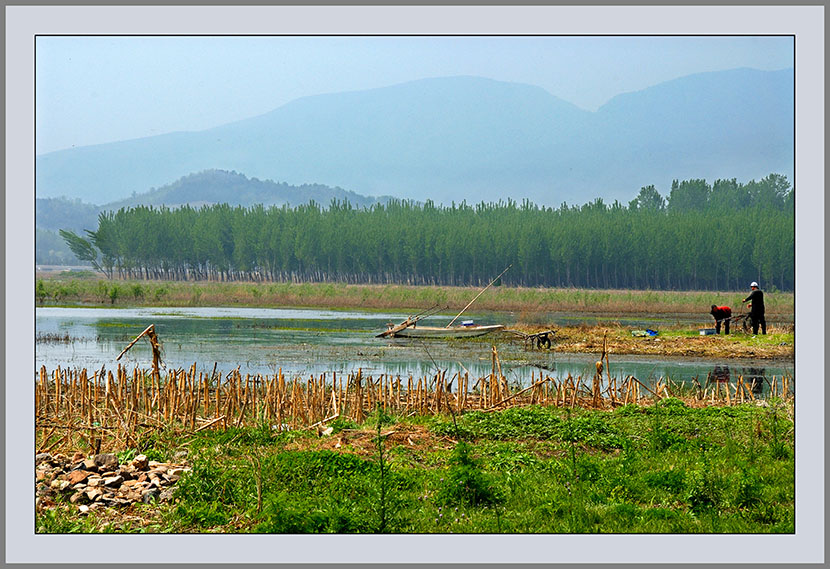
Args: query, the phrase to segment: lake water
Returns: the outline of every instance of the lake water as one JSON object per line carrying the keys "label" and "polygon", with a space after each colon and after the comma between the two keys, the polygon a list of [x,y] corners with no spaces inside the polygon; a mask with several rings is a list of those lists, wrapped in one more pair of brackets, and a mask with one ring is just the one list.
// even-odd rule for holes
{"label": "lake water", "polygon": [[[376,339],[388,322],[401,322],[409,314],[335,310],[238,308],[36,308],[36,366],[99,369],[113,369],[119,364],[149,368],[153,359],[149,343],[143,338],[116,363],[116,356],[151,323],[163,345],[162,358],[168,368],[190,368],[195,362],[199,371],[211,372],[213,367],[226,373],[239,367],[242,373],[273,374],[281,369],[288,376],[330,373],[346,374],[362,368],[364,375],[387,374],[418,377],[433,376],[439,368],[448,371],[447,377],[468,371],[473,378],[489,374],[492,367],[492,346],[496,346],[504,375],[513,384],[526,385],[541,372],[554,377],[592,377],[597,354],[572,354],[555,351],[526,351],[522,342],[506,334],[494,334],[471,340]],[[620,355],[610,355],[611,375],[621,378],[632,374],[643,382],[664,378],[687,382],[696,377],[703,384],[712,372],[729,373],[733,382],[738,376],[763,378],[793,373],[792,361],[709,360],[693,358]],[[464,315],[483,324],[508,324],[516,319],[509,314]],[[632,327],[660,328],[653,320],[613,320]],[[577,315],[551,315],[547,322],[572,325]],[[455,314],[437,316],[424,322],[445,325]],[[69,336],[69,341],[50,341],[46,339]]]}

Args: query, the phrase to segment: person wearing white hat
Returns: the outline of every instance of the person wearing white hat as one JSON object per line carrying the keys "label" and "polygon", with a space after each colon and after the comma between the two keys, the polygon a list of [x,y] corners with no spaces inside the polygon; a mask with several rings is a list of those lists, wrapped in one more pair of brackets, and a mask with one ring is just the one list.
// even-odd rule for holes
{"label": "person wearing white hat", "polygon": [[753,281],[750,286],[752,293],[741,302],[750,302],[749,306],[750,310],[750,317],[754,335],[758,334],[759,324],[763,334],[766,334],[765,308],[764,303],[764,294],[760,289],[757,282]]}

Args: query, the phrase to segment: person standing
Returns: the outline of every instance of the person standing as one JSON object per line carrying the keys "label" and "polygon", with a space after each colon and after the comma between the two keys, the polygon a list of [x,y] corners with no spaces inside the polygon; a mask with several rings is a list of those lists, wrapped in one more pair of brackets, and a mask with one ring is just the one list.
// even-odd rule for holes
{"label": "person standing", "polygon": [[741,302],[750,302],[750,317],[754,336],[758,334],[759,324],[763,334],[766,334],[765,308],[764,301],[764,294],[760,289],[757,282],[752,282],[750,286],[752,293]]}
{"label": "person standing", "polygon": [[715,319],[715,324],[716,334],[720,334],[721,324],[722,322],[724,326],[725,335],[729,335],[729,329],[732,312],[730,306],[719,306],[712,304],[710,313]]}

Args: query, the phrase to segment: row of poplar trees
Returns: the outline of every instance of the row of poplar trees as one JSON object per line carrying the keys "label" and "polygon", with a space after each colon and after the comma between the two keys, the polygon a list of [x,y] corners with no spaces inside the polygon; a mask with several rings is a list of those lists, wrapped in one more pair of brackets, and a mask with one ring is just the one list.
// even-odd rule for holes
{"label": "row of poplar trees", "polygon": [[155,279],[245,281],[318,281],[364,283],[482,285],[512,263],[513,267],[503,278],[504,284],[526,286],[700,290],[744,290],[751,279],[761,282],[764,288],[794,289],[794,192],[786,178],[775,173],[759,181],[718,180],[710,185],[704,180],[675,181],[666,199],[652,186],[643,187],[630,204],[607,204],[600,198],[580,206],[540,207],[527,201],[442,206],[395,200],[361,209],[334,200],[327,208],[313,203],[292,207],[233,207],[226,204],[175,208],[141,206],[100,214],[97,229],[82,237],[68,231],[60,232],[79,259],[89,261],[111,277]]}

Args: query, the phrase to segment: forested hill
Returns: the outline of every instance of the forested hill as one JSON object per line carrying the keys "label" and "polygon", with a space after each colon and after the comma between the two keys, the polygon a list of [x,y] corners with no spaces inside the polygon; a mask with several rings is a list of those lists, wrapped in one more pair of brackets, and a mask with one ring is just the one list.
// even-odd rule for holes
{"label": "forested hill", "polygon": [[734,177],[744,182],[776,171],[792,179],[794,166],[793,113],[794,70],[773,71],[736,69],[684,77],[614,98],[596,112],[585,111],[536,86],[472,77],[432,78],[370,90],[322,95],[300,98],[263,115],[197,132],[182,132],[54,152],[36,156],[37,198],[68,196],[97,204],[125,198],[195,172],[212,169],[241,172],[252,178],[280,180],[295,185],[312,182],[345,188],[364,195],[385,195],[438,203],[492,201],[510,197],[548,206],[589,201],[597,196],[628,201],[639,187],[653,183],[664,192],[673,179]]}
{"label": "forested hill", "polygon": [[196,207],[221,203],[236,206],[250,206],[261,204],[265,206],[300,205],[313,201],[320,204],[329,204],[332,200],[347,201],[357,207],[364,207],[387,201],[389,197],[368,197],[337,187],[331,187],[320,184],[305,184],[298,186],[247,177],[240,173],[217,170],[209,170],[184,176],[174,182],[144,193],[138,193],[130,198],[100,205],[85,203],[79,199],[53,198],[36,198],[36,264],[65,264],[74,262],[72,254],[58,234],[59,229],[68,230],[82,234],[97,227],[99,214],[104,211],[114,211],[124,207],[135,207],[140,205],[177,207],[187,204]]}
{"label": "forested hill", "polygon": [[89,240],[67,231],[62,234],[75,252],[109,275],[130,278],[277,281],[288,280],[381,283],[465,285],[485,283],[511,263],[514,267],[503,279],[507,285],[563,287],[744,290],[753,279],[768,289],[792,290],[794,282],[794,192],[783,176],[774,175],[742,185],[734,180],[717,180],[711,185],[700,179],[675,181],[667,198],[650,185],[628,204],[607,204],[600,198],[581,206],[540,207],[527,201],[438,206],[429,200],[422,204],[397,200],[358,209],[336,201],[323,208],[316,204],[287,207],[233,207],[226,205],[171,208],[139,207],[104,213]]}
{"label": "forested hill", "polygon": [[146,205],[175,207],[187,204],[198,207],[202,205],[223,204],[249,206],[260,204],[266,206],[298,205],[314,201],[320,204],[329,204],[332,200],[347,201],[358,208],[389,200],[389,196],[375,197],[368,197],[337,187],[331,187],[320,184],[304,184],[297,186],[249,177],[237,172],[212,169],[185,176],[170,184],[127,199],[106,204],[100,209],[111,210],[140,205]]}

